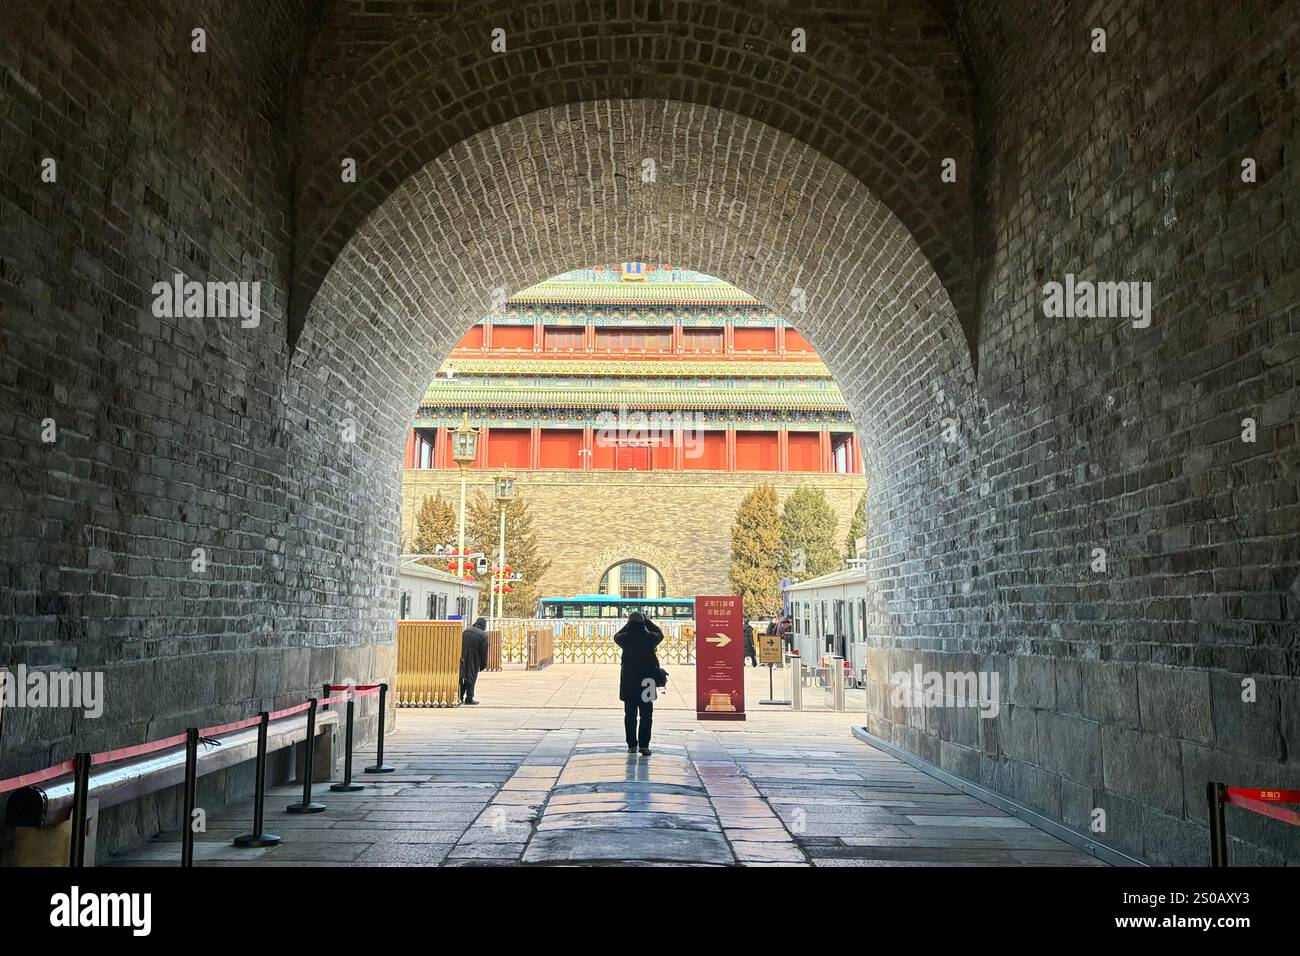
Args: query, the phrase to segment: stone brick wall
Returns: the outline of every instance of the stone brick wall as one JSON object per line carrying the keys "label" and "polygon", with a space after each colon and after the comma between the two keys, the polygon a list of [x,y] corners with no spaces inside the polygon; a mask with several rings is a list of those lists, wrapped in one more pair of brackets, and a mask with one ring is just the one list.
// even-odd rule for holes
{"label": "stone brick wall", "polygon": [[[98,720],[68,709],[20,708],[6,712],[0,777],[49,765],[82,750],[99,751],[244,716],[300,699],[327,678],[391,672],[392,636],[353,628],[356,605],[389,598],[393,579],[348,575],[328,494],[305,486],[300,472],[331,466],[291,458],[286,389],[286,291],[291,242],[292,142],[309,3],[274,0],[249,8],[231,3],[124,3],[5,3],[0,11],[0,482],[0,664],[103,671],[106,702]],[[192,279],[261,281],[261,325],[246,330],[236,321],[154,317],[151,287],[179,271]],[[99,847],[107,851],[178,824],[175,793],[105,813]],[[251,765],[202,780],[201,806],[251,788]],[[207,32],[207,53],[191,52],[192,28]],[[43,158],[57,160],[57,182],[41,182]],[[206,551],[206,571],[191,570],[194,548]],[[47,418],[57,427],[57,441],[41,441]]]}
{"label": "stone brick wall", "polygon": [[[553,562],[541,584],[544,596],[565,596],[596,592],[602,575],[613,563],[630,558],[642,560],[658,568],[672,597],[730,593],[731,522],[742,499],[760,481],[774,485],[781,504],[802,482],[823,489],[837,517],[837,541],[843,541],[866,481],[859,475],[764,473],[579,472],[560,469],[516,472],[516,494],[528,502],[539,544]],[[441,494],[456,507],[460,482],[454,470],[417,470],[404,470],[402,484],[403,537],[413,534],[415,514],[426,495]],[[477,489],[490,497],[492,473],[471,471],[466,493],[471,500]]]}
{"label": "stone brick wall", "polygon": [[[979,382],[974,399],[953,411],[962,437],[929,480],[941,529],[911,535],[906,562],[881,553],[873,575],[881,585],[872,730],[1087,833],[1096,808],[1107,813],[1102,841],[1157,863],[1207,863],[1205,782],[1287,787],[1300,785],[1300,603],[1296,423],[1300,402],[1300,264],[1293,252],[1300,229],[1290,205],[1299,185],[1296,69],[1300,47],[1295,3],[1015,3],[968,4],[961,31],[978,75]],[[1005,706],[993,722],[890,706],[886,679],[916,661],[929,670],[990,668],[1000,672]],[[1123,319],[1046,319],[1040,288],[1070,272],[1093,280],[1151,280],[1155,303],[1151,328],[1136,329]],[[1230,825],[1234,863],[1300,860],[1297,832],[1236,813]],[[1107,53],[1087,52],[1094,26],[1108,30]],[[1241,161],[1258,160],[1259,182],[1242,183]],[[1091,571],[1093,548],[1106,549],[1107,572]],[[1257,441],[1241,441],[1244,418],[1258,422]],[[1246,680],[1256,682],[1256,702],[1242,702]]]}

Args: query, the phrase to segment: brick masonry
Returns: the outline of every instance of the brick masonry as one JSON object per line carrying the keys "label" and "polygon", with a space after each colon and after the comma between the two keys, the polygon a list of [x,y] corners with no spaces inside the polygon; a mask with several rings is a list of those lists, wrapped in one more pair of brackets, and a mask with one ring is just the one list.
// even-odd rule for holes
{"label": "brick masonry", "polygon": [[[606,569],[624,559],[639,559],[659,569],[671,597],[730,593],[731,522],[742,499],[758,483],[766,481],[775,487],[781,504],[802,482],[822,489],[837,517],[837,541],[843,541],[866,481],[859,475],[760,473],[578,472],[557,470],[517,471],[516,494],[529,502],[539,543],[554,562],[541,582],[544,597],[595,593]],[[415,513],[425,496],[441,493],[455,508],[460,490],[456,471],[406,470],[402,482],[403,536],[413,534]],[[471,472],[466,491],[471,500],[476,490],[492,496],[491,473]]]}
{"label": "brick masonry", "polygon": [[[1300,787],[1300,552],[1296,418],[1300,410],[1296,194],[1298,7],[1296,0],[817,3],[808,11],[808,60],[791,59],[782,9],[750,3],[302,3],[49,3],[0,6],[0,661],[105,670],[110,711],[92,725],[57,710],[7,715],[0,776],[291,700],[330,675],[391,672],[402,438],[436,363],[493,298],[575,265],[639,256],[700,267],[786,310],[794,287],[807,291],[808,312],[789,316],[823,356],[853,409],[868,464],[875,685],[868,725],[875,733],[1078,827],[1105,808],[1105,841],[1156,862],[1205,862],[1205,780]],[[995,721],[890,706],[885,681],[917,659],[932,669],[997,669],[1007,704]],[[192,277],[263,282],[261,326],[152,316],[150,286],[178,270]],[[1147,330],[1110,319],[1044,319],[1040,287],[1065,276],[1152,281],[1156,308]],[[1237,862],[1300,861],[1297,837],[1251,819],[1231,823]],[[154,800],[121,815],[109,846],[173,822],[174,804]],[[349,192],[336,175],[343,150],[358,153],[360,178]],[[496,25],[512,31],[509,57],[482,54]],[[645,189],[636,174],[644,157],[658,160],[659,181]],[[208,28],[209,53],[189,52],[193,26]],[[1092,27],[1108,29],[1108,52],[1087,52]],[[938,180],[942,157],[958,158],[958,184]],[[60,160],[58,184],[39,181],[43,157]],[[1242,158],[1258,161],[1259,182],[1241,183]],[[1107,548],[1106,574],[1089,570],[1094,547]],[[208,550],[207,572],[189,571],[194,547]],[[1257,442],[1240,441],[1242,418],[1258,421]],[[1240,702],[1244,678],[1257,681],[1258,702]],[[60,427],[53,446],[39,440],[45,418]]]}

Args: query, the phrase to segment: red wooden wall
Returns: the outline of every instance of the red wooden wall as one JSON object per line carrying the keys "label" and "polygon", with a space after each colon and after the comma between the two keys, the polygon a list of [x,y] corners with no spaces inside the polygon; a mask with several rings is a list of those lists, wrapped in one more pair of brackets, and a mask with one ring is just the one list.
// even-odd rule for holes
{"label": "red wooden wall", "polygon": [[790,432],[788,436],[788,470],[792,472],[816,472],[821,470],[821,450],[819,433],[813,432]]}
{"label": "red wooden wall", "polygon": [[578,469],[582,467],[581,451],[583,443],[583,434],[581,430],[571,429],[542,429],[541,434],[540,459],[540,468],[563,468]]}
{"label": "red wooden wall", "polygon": [[779,448],[778,433],[772,432],[738,431],[736,435],[736,470],[741,471],[777,471],[779,467]]}

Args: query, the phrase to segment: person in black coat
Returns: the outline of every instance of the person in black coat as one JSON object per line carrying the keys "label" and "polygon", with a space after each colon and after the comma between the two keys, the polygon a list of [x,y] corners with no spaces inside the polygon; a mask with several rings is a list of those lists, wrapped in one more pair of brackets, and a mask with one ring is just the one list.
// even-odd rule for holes
{"label": "person in black coat", "polygon": [[[656,696],[656,678],[660,668],[656,652],[657,645],[664,639],[663,631],[639,611],[632,611],[626,623],[613,638],[622,651],[621,658],[619,695],[624,704],[626,741],[629,753],[638,750],[644,755],[649,755],[653,713],[653,702]],[[641,723],[638,729],[638,715]]]}
{"label": "person in black coat", "polygon": [[460,664],[460,700],[462,704],[475,705],[479,703],[474,697],[475,684],[479,671],[488,665],[488,639],[486,633],[486,620],[480,617],[469,627],[464,630],[462,637],[462,652]]}
{"label": "person in black coat", "polygon": [[757,666],[757,660],[753,626],[748,621],[744,625],[744,656],[752,662],[752,666]]}

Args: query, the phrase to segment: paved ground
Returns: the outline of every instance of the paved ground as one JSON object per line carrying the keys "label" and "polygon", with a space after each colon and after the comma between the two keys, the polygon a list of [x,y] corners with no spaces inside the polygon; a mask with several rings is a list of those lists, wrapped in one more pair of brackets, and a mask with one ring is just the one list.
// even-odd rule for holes
{"label": "paved ground", "polygon": [[[267,798],[267,828],[285,837],[280,847],[242,850],[229,846],[232,837],[249,829],[251,800],[211,815],[195,854],[199,866],[405,865],[632,864],[879,866],[918,865],[1099,865],[1094,858],[851,737],[854,712],[813,711],[797,714],[756,704],[768,694],[766,669],[747,673],[747,722],[699,722],[693,714],[693,668],[672,667],[669,689],[656,706],[652,756],[626,753],[615,665],[557,665],[541,673],[510,671],[480,677],[477,707],[399,712],[399,729],[390,739],[386,758],[398,771],[383,777],[364,776],[368,789],[349,795],[316,790],[328,811],[307,817],[285,814],[282,807],[300,798],[300,788],[278,787]],[[170,833],[112,863],[120,865],[154,865],[179,860],[178,834]]]}

